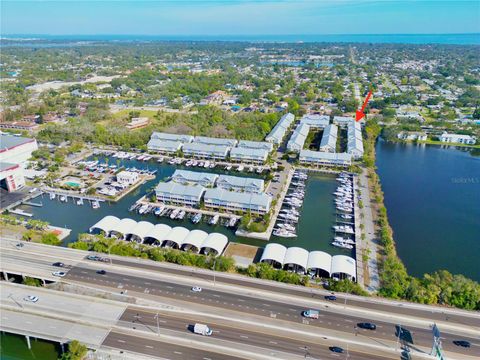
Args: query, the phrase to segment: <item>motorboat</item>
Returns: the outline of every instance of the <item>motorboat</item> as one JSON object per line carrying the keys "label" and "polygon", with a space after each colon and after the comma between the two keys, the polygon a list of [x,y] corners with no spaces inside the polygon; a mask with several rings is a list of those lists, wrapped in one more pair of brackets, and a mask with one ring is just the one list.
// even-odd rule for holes
{"label": "motorboat", "polygon": [[296,233],[280,228],[281,229],[276,229],[273,231],[273,235],[280,237],[290,238],[297,237]]}
{"label": "motorboat", "polygon": [[237,169],[238,172],[240,172],[244,171],[244,167],[245,169],[244,165],[239,165]]}
{"label": "motorboat", "polygon": [[100,208],[100,203],[96,200],[92,202],[92,207],[93,209],[97,209]]}
{"label": "motorboat", "polygon": [[177,216],[176,215],[176,219],[183,220],[186,214],[187,213],[183,210],[180,210]]}
{"label": "motorboat", "polygon": [[220,215],[215,215],[210,219],[209,224],[212,225],[216,225],[218,222],[220,217],[218,216]]}
{"label": "motorboat", "polygon": [[206,160],[208,161],[205,161],[204,166],[204,168],[209,168],[210,164],[210,161]]}
{"label": "motorboat", "polygon": [[229,219],[228,226],[230,227],[234,227],[236,225],[237,221],[237,219],[233,217]]}
{"label": "motorboat", "polygon": [[353,245],[348,244],[334,241],[334,242],[331,243],[332,245],[340,248],[349,249],[349,250],[353,249]]}
{"label": "motorboat", "polygon": [[149,207],[149,205],[147,204],[142,205],[138,210],[138,213],[141,215],[147,212]]}
{"label": "motorboat", "polygon": [[340,232],[349,234],[353,234],[355,233],[352,227],[347,225],[335,225],[337,226],[333,226],[333,228],[336,232]]}
{"label": "motorboat", "polygon": [[171,212],[170,216],[170,220],[171,218],[172,220],[176,218],[180,210],[181,209],[175,209]]}
{"label": "motorboat", "polygon": [[77,206],[78,204],[79,206],[84,204],[83,199],[84,198],[79,198],[76,202]]}
{"label": "motorboat", "polygon": [[233,168],[232,167],[231,165],[227,165],[225,168],[225,170],[229,171]]}
{"label": "motorboat", "polygon": [[334,241],[337,242],[344,243],[352,245],[356,244],[355,243],[355,241],[351,239],[340,237],[334,237]]}
{"label": "motorboat", "polygon": [[200,213],[198,213],[194,215],[191,219],[192,223],[196,224],[200,222],[202,218],[202,214]]}
{"label": "motorboat", "polygon": [[56,194],[54,193],[50,193],[49,195],[49,199],[52,200],[54,200],[56,196]]}
{"label": "motorboat", "polygon": [[67,202],[67,197],[63,195],[60,196],[60,201],[63,202]]}
{"label": "motorboat", "polygon": [[248,169],[249,172],[254,172],[254,167],[252,166],[251,165]]}
{"label": "motorboat", "polygon": [[162,206],[155,208],[154,213],[156,216],[160,216],[161,215],[165,208],[166,207],[162,205]]}

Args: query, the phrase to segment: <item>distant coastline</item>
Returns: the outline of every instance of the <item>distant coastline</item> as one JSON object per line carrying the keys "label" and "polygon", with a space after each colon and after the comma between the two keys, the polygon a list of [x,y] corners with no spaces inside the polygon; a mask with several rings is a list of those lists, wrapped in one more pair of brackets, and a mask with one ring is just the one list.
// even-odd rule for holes
{"label": "distant coastline", "polygon": [[137,41],[141,42],[164,41],[221,41],[244,42],[262,43],[266,42],[279,43],[285,42],[290,43],[302,42],[309,43],[315,42],[338,43],[413,44],[438,44],[461,45],[480,45],[480,33],[468,33],[464,34],[360,34],[338,35],[236,35],[53,35],[31,34],[26,35],[18,34],[5,35],[0,39],[12,42],[16,41],[23,43],[27,42],[32,43],[46,41],[53,41],[57,42],[66,41],[72,42],[81,41],[111,41],[124,42]]}

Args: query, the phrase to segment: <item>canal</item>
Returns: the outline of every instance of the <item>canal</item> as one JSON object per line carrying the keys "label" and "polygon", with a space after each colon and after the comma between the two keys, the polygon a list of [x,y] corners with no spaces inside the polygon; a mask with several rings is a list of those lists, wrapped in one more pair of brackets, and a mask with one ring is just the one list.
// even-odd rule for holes
{"label": "canal", "polygon": [[56,360],[60,357],[61,353],[60,345],[52,342],[31,338],[31,349],[28,349],[27,343],[24,336],[2,332],[0,336],[0,359],[5,360]]}
{"label": "canal", "polygon": [[478,262],[480,255],[480,157],[471,155],[472,150],[421,144],[406,144],[388,143],[380,139],[376,145],[377,165],[385,197],[385,204],[393,231],[398,253],[411,275],[419,276],[440,269],[445,269],[455,274],[462,274],[480,282],[480,274]]}
{"label": "canal", "polygon": [[[228,173],[222,169],[218,168],[213,169],[191,168],[163,163],[158,163],[153,160],[146,162],[142,162],[134,160],[121,160],[118,166],[133,167],[141,169],[157,170],[155,179],[147,182],[136,189],[116,203],[101,202],[101,208],[94,210],[87,201],[84,206],[78,206],[70,199],[68,203],[59,202],[58,197],[51,201],[46,193],[34,201],[43,203],[42,207],[21,206],[21,209],[34,214],[34,218],[44,220],[55,226],[70,228],[72,231],[70,235],[65,241],[65,245],[76,240],[79,234],[87,232],[90,227],[106,215],[112,215],[122,218],[128,217],[137,221],[144,220],[155,224],[162,223],[172,226],[183,226],[189,229],[201,229],[208,233],[217,232],[224,234],[233,242],[238,242],[263,247],[268,243],[260,240],[235,236],[233,230],[221,225],[211,226],[204,222],[197,224],[192,224],[189,219],[180,220],[172,220],[167,217],[158,217],[152,214],[142,215],[128,210],[138,199],[154,188],[157,183],[171,176],[176,169],[187,169],[193,171],[200,171],[220,173]],[[310,250],[320,250],[328,252],[332,255],[341,254],[352,256],[354,251],[336,248],[330,245],[334,235],[332,229],[335,219],[335,208],[332,195],[336,188],[337,184],[334,176],[315,173],[311,173],[306,184],[306,194],[297,231],[298,238],[281,238],[272,236],[270,242],[280,243],[288,247],[297,246]],[[259,177],[261,175],[250,173],[239,173],[231,170],[228,174],[236,176]],[[96,157],[101,162],[105,162],[105,157]],[[117,163],[115,159],[109,159],[109,164]]]}

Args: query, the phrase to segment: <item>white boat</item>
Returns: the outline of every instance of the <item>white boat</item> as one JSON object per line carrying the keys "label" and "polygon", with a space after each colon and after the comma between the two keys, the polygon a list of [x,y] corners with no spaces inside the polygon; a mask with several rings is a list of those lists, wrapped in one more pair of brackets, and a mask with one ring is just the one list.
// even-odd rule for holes
{"label": "white boat", "polygon": [[345,225],[336,225],[338,226],[333,226],[333,228],[336,232],[340,232],[349,234],[353,234],[355,233],[352,227]]}
{"label": "white boat", "polygon": [[50,193],[49,195],[49,199],[52,200],[54,200],[56,196],[56,194],[54,193]]}
{"label": "white boat", "polygon": [[93,209],[97,209],[100,208],[100,203],[96,200],[92,202],[92,207]]}
{"label": "white boat", "polygon": [[228,226],[230,227],[234,227],[236,225],[237,221],[237,219],[233,217],[229,220]]}
{"label": "white boat", "polygon": [[204,166],[204,168],[209,168],[210,164],[210,161],[206,160],[208,161],[205,161]]}
{"label": "white boat", "polygon": [[172,219],[172,220],[176,218],[180,210],[178,209],[174,209],[170,215],[170,219]]}
{"label": "white boat", "polygon": [[239,165],[237,169],[238,173],[239,172],[245,171],[244,170],[245,167],[243,165]]}
{"label": "white boat", "polygon": [[154,212],[154,213],[156,216],[160,216],[163,211],[164,211],[165,207],[165,206],[162,205],[162,206],[156,208]]}
{"label": "white boat", "polygon": [[81,198],[77,200],[76,203],[78,205],[83,205],[84,204],[83,199],[84,198]]}
{"label": "white boat", "polygon": [[186,213],[184,210],[180,210],[176,218],[177,219],[181,220],[185,217]]}
{"label": "white boat", "polygon": [[145,157],[145,155],[141,155],[136,159],[139,161],[143,161],[143,160]]}
{"label": "white boat", "polygon": [[254,167],[250,166],[248,169],[249,172],[254,172]]}
{"label": "white boat", "polygon": [[233,168],[232,167],[231,165],[227,165],[225,168],[225,170],[229,171]]}
{"label": "white boat", "polygon": [[291,231],[295,231],[295,227],[289,224],[285,223],[277,223],[277,227],[287,229],[285,230]]}
{"label": "white boat", "polygon": [[214,162],[212,161],[209,166],[210,169],[216,168],[214,167],[216,166]]}
{"label": "white boat", "polygon": [[212,217],[209,222],[210,225],[216,225],[218,223],[219,219],[219,215],[216,215]]}
{"label": "white boat", "polygon": [[192,223],[196,224],[200,222],[202,218],[202,214],[200,213],[198,213],[194,215],[191,219]]}
{"label": "white boat", "polygon": [[63,195],[60,196],[60,201],[63,202],[67,202],[67,197]]}
{"label": "white boat", "polygon": [[353,249],[353,245],[348,244],[344,243],[342,243],[334,241],[334,242],[330,243],[334,246],[346,249],[350,249],[349,250]]}
{"label": "white boat", "polygon": [[355,241],[351,239],[340,237],[334,237],[334,241],[337,242],[353,245],[355,244]]}
{"label": "white boat", "polygon": [[139,209],[138,212],[141,215],[147,212],[149,207],[149,205],[147,204],[142,205]]}
{"label": "white boat", "polygon": [[284,229],[277,229],[273,231],[273,235],[280,237],[291,238],[298,236],[293,232],[289,231],[288,231]]}
{"label": "white boat", "polygon": [[164,161],[164,157],[159,157],[157,160],[158,163],[162,163]]}

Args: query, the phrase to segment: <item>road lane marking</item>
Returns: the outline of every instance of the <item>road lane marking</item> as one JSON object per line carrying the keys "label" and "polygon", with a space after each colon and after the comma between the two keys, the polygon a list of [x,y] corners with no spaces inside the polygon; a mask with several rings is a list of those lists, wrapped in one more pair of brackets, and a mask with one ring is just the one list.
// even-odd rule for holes
{"label": "road lane marking", "polygon": [[120,339],[116,340],[121,343],[125,343],[125,341]]}
{"label": "road lane marking", "polygon": [[175,351],[173,352],[176,354],[177,354],[181,355],[182,353],[183,352]]}
{"label": "road lane marking", "polygon": [[153,348],[153,346],[148,345],[144,345],[148,348],[154,349]]}
{"label": "road lane marking", "polygon": [[279,344],[277,342],[273,341],[269,341],[270,344],[275,344],[273,345]]}
{"label": "road lane marking", "polygon": [[241,339],[242,338],[248,339],[248,336],[244,335],[240,335]]}

